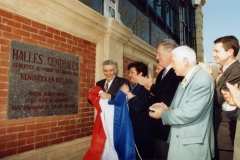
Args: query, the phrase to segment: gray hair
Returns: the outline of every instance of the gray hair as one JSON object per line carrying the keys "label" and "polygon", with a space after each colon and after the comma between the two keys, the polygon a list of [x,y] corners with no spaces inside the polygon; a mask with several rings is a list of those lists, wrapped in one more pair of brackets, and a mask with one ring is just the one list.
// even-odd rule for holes
{"label": "gray hair", "polygon": [[187,46],[182,46],[178,47],[172,51],[172,54],[175,54],[179,61],[180,60],[184,60],[182,59],[187,58],[189,63],[192,65],[193,65],[197,64],[196,55],[196,54],[193,49]]}
{"label": "gray hair", "polygon": [[117,63],[112,60],[107,60],[103,62],[103,66],[106,65],[113,65],[114,68],[117,69]]}
{"label": "gray hair", "polygon": [[177,47],[176,42],[174,40],[170,39],[165,39],[163,40],[159,43],[158,47],[161,46],[163,46],[166,52],[167,51],[171,51]]}

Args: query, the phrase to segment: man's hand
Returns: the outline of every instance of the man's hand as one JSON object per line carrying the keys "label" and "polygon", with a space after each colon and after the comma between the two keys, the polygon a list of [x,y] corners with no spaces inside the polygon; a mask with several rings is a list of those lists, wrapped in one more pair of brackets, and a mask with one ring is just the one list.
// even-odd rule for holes
{"label": "man's hand", "polygon": [[212,75],[212,70],[209,66],[207,67],[204,63],[200,62],[197,64],[208,73],[211,75]]}
{"label": "man's hand", "polygon": [[99,93],[99,96],[103,99],[111,99],[111,94],[109,94],[106,92],[103,92]]}
{"label": "man's hand", "polygon": [[225,100],[229,105],[236,106],[240,108],[240,92],[238,88],[238,85],[237,84],[233,85],[232,85],[228,83],[226,83],[227,87],[228,87],[229,91],[227,91],[221,90],[221,92]]}
{"label": "man's hand", "polygon": [[169,107],[163,103],[157,103],[153,104],[152,106],[150,106],[149,110],[150,108],[149,116],[153,118],[158,119],[162,118],[162,112],[167,111],[165,110],[169,110]]}
{"label": "man's hand", "polygon": [[147,90],[151,90],[150,89],[153,83],[153,78],[152,80],[151,74],[149,74],[149,78],[140,76],[137,76],[137,79],[139,84],[144,86]]}

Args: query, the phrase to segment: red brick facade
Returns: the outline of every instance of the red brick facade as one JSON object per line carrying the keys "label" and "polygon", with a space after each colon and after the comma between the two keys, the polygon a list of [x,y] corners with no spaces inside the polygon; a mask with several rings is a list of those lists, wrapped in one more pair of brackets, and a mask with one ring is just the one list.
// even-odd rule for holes
{"label": "red brick facade", "polygon": [[[90,42],[61,31],[20,16],[15,14],[0,10],[0,158],[19,153],[64,142],[91,135],[94,117],[94,108],[88,104],[86,94],[88,91],[95,83],[96,45]],[[15,40],[26,43],[47,48],[80,57],[79,92],[78,114],[70,115],[29,118],[27,118],[16,120],[7,120],[7,111],[8,91],[10,56],[10,48],[11,40]]]}

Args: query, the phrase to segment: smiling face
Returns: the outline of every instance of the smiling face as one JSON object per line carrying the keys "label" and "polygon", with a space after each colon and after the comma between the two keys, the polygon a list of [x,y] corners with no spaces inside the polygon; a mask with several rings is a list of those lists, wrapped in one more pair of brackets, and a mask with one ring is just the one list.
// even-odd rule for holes
{"label": "smiling face", "polygon": [[230,50],[232,49],[230,49],[227,51],[226,52],[222,45],[222,43],[216,43],[214,46],[214,52],[213,56],[217,64],[221,64],[219,65],[223,66],[228,63],[229,59],[231,55]]}
{"label": "smiling face", "polygon": [[115,70],[114,65],[104,65],[103,68],[103,73],[107,81],[111,81],[114,77],[116,73],[116,68]]}
{"label": "smiling face", "polygon": [[134,84],[138,82],[137,80],[137,76],[140,75],[142,75],[142,72],[138,74],[135,67],[131,67],[129,71],[129,79],[132,84]]}

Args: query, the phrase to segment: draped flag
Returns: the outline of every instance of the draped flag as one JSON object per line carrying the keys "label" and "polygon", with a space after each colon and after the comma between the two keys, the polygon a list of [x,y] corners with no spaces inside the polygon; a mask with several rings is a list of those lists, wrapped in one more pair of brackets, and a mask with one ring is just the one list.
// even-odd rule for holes
{"label": "draped flag", "polygon": [[88,94],[88,98],[92,103],[97,110],[97,114],[93,129],[91,146],[85,155],[83,159],[86,160],[100,160],[98,159],[107,160],[117,160],[118,156],[114,147],[113,136],[113,124],[114,110],[114,106],[108,104],[108,99],[100,99],[99,94],[102,90],[100,86],[95,86],[90,90]]}
{"label": "draped flag", "polygon": [[114,142],[115,150],[117,151],[119,159],[122,160],[134,160],[136,159],[135,146],[133,131],[132,124],[129,115],[127,103],[126,96],[122,91],[119,91],[117,95],[113,101],[108,101],[108,103],[114,105]]}
{"label": "draped flag", "polygon": [[88,94],[88,98],[97,110],[97,113],[93,129],[91,145],[87,152],[83,158],[83,160],[115,160],[119,159],[122,160],[136,160],[136,155],[134,145],[134,140],[132,126],[128,111],[126,96],[123,92],[119,91],[116,97],[112,102],[107,99],[100,99],[99,93],[102,89],[97,85],[90,90]]}
{"label": "draped flag", "polygon": [[87,152],[83,158],[83,160],[100,160],[102,156],[106,139],[106,135],[104,130],[103,125],[100,114],[101,114],[102,111],[100,106],[99,103],[100,97],[97,95],[99,95],[99,91],[103,89],[100,88],[102,87],[96,86],[90,90],[88,94],[88,98],[97,110],[97,113],[94,125],[92,134],[92,138],[91,145]]}

